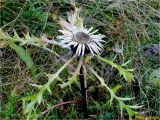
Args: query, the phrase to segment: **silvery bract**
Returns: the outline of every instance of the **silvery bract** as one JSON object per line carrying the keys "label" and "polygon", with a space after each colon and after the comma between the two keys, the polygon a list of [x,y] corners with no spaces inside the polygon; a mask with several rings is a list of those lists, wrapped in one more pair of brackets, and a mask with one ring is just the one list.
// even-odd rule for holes
{"label": "silvery bract", "polygon": [[83,26],[83,19],[79,17],[80,8],[76,8],[74,12],[73,11],[68,13],[68,22],[63,19],[60,20],[60,25],[61,25],[63,29],[58,31],[64,34],[57,37],[57,38],[61,40],[60,42],[66,47],[75,49],[75,54],[78,56],[83,56],[85,53],[85,51],[89,51],[92,55],[97,54],[101,51],[103,46],[102,43],[102,42],[106,42],[105,41],[101,39],[105,37],[105,35],[99,34],[95,34],[99,30],[96,30],[92,32],[93,28],[94,27],[92,27],[88,29],[87,28]]}

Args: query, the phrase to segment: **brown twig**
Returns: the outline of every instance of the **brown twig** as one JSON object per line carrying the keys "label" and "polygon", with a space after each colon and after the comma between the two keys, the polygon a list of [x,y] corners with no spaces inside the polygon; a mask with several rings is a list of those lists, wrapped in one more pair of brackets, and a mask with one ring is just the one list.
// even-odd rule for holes
{"label": "brown twig", "polygon": [[44,115],[45,114],[51,110],[55,108],[57,108],[64,105],[69,104],[82,104],[82,101],[67,101],[65,102],[61,102],[53,106],[42,112],[41,113],[40,115]]}

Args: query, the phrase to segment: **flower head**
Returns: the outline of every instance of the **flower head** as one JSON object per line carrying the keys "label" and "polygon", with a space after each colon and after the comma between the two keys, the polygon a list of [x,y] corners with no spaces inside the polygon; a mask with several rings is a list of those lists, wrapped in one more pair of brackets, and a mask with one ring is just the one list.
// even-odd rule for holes
{"label": "flower head", "polygon": [[96,30],[92,32],[93,28],[94,27],[92,27],[88,29],[83,26],[83,19],[79,17],[80,8],[76,8],[74,13],[72,12],[68,13],[68,22],[63,19],[60,20],[60,23],[63,29],[58,31],[64,34],[59,36],[58,35],[58,39],[61,39],[60,43],[64,44],[64,48],[65,47],[71,48],[74,53],[79,56],[84,56],[85,53],[91,53],[92,55],[97,54],[101,51],[103,47],[102,42],[106,42],[105,41],[101,39],[105,37],[105,35],[99,34],[95,34],[99,30]]}

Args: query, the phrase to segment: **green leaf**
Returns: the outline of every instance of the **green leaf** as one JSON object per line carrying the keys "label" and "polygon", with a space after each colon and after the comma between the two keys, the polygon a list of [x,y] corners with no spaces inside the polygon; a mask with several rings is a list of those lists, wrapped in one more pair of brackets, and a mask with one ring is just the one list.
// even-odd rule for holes
{"label": "green leaf", "polygon": [[112,91],[115,93],[123,86],[121,85],[117,85],[116,87],[112,88]]}
{"label": "green leaf", "polygon": [[10,47],[16,51],[16,52],[19,56],[26,64],[29,69],[30,69],[33,76],[36,75],[36,66],[33,61],[30,55],[26,52],[24,48],[19,46],[14,43],[10,43]]}
{"label": "green leaf", "polygon": [[127,98],[117,97],[119,100],[124,101],[128,101],[134,99],[134,97],[132,98]]}
{"label": "green leaf", "polygon": [[[57,78],[58,78],[60,73],[67,67],[67,65],[71,63],[75,57],[74,55],[73,57],[68,60],[55,74],[47,74],[48,78],[48,82],[46,84],[42,85],[39,87],[39,91],[38,93],[31,96],[29,96],[22,98],[23,104],[23,108],[24,114],[27,114],[27,119],[29,120],[32,114],[36,108],[35,109],[36,103],[40,104],[41,103],[43,99],[43,95],[45,91],[51,92],[50,87],[52,83],[52,87],[54,87],[56,84],[58,80]],[[35,86],[37,86],[36,84]]]}
{"label": "green leaf", "polygon": [[82,56],[79,62],[78,66],[76,70],[73,74],[71,78],[69,78],[69,79],[66,83],[60,84],[60,87],[63,88],[67,87],[68,85],[71,89],[71,85],[77,80],[77,76],[79,73],[81,67],[83,63],[83,59]]}
{"label": "green leaf", "polygon": [[[121,117],[123,113],[123,109],[126,109],[129,116],[129,120],[132,120],[132,116],[133,116],[138,112],[136,112],[130,108],[131,107],[127,105],[122,101],[118,100],[121,112]],[[134,108],[133,107],[133,109],[134,109]]]}
{"label": "green leaf", "polygon": [[132,69],[125,69],[121,66],[116,64],[117,63],[114,63],[111,61],[105,58],[99,57],[101,56],[96,55],[97,58],[106,63],[117,69],[119,72],[120,76],[123,75],[123,77],[124,77],[126,81],[130,82],[135,79],[133,79],[133,74],[129,72],[134,70]]}
{"label": "green leaf", "polygon": [[124,108],[126,109],[129,115],[129,120],[132,120],[132,117],[137,113],[129,107]]}
{"label": "green leaf", "polygon": [[87,64],[87,68],[98,78],[101,83],[101,85],[105,87],[110,93],[111,98],[110,101],[111,105],[114,98],[115,99],[118,101],[121,112],[121,117],[123,114],[123,109],[126,109],[129,116],[129,120],[132,120],[132,116],[136,114],[137,113],[133,110],[132,109],[138,108],[140,107],[126,105],[124,102],[125,101],[131,100],[134,98],[124,98],[116,96],[115,91],[119,89],[117,88],[120,88],[120,86],[116,86],[115,88],[111,89],[106,85],[103,78],[98,75],[96,71],[92,70],[94,69],[88,65]]}
{"label": "green leaf", "polygon": [[133,109],[138,109],[143,107],[144,106],[133,105],[129,106],[129,105],[127,106]]}

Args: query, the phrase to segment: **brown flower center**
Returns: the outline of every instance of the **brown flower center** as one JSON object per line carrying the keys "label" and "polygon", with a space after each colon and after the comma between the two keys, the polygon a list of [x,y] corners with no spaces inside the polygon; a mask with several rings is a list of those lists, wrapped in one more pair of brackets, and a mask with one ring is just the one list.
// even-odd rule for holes
{"label": "brown flower center", "polygon": [[75,41],[81,44],[86,44],[90,42],[91,40],[89,35],[83,32],[80,32],[76,33],[73,37],[73,41]]}

